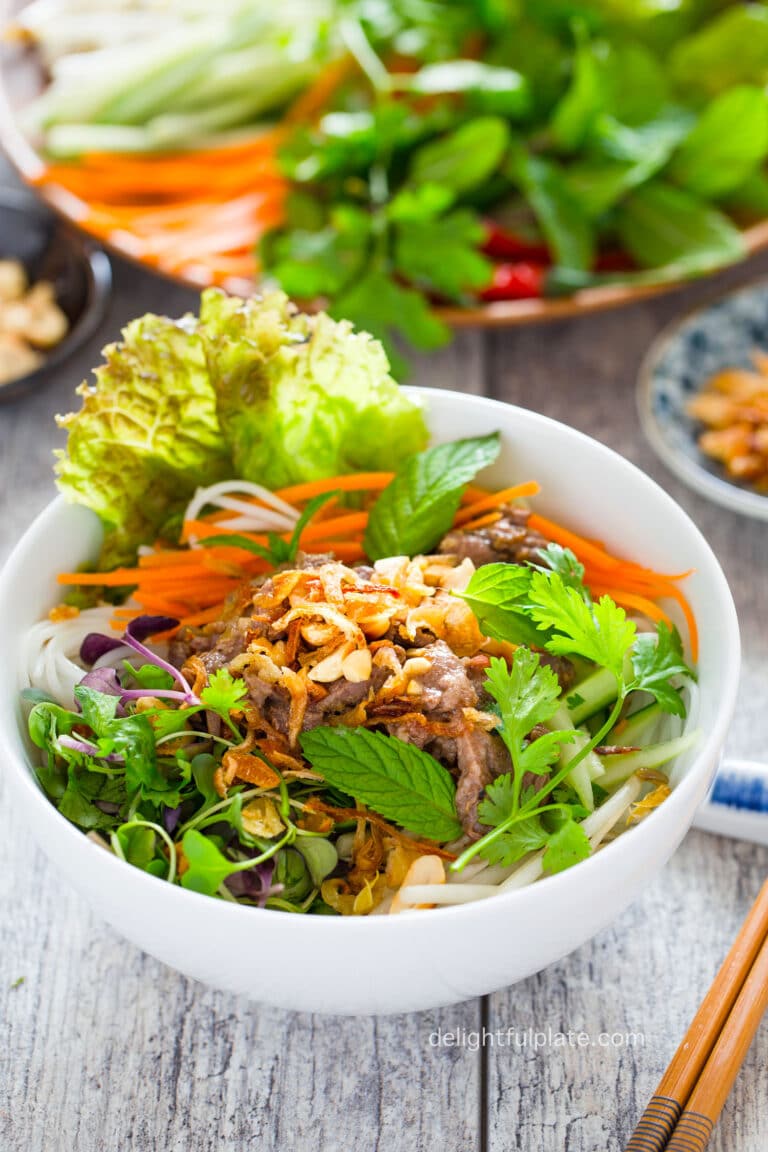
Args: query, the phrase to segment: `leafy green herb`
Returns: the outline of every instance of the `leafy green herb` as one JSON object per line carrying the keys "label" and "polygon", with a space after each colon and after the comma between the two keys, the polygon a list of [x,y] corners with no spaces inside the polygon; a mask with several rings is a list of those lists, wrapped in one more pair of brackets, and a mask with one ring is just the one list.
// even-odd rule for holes
{"label": "leafy green herb", "polygon": [[541,632],[527,616],[527,598],[532,573],[529,567],[505,563],[481,565],[473,574],[465,591],[453,593],[464,600],[472,609],[484,634],[492,638],[531,646],[542,645],[543,639]]}
{"label": "leafy green herb", "polygon": [[210,709],[228,717],[231,712],[238,709],[247,696],[247,689],[244,681],[240,678],[234,678],[227,668],[219,668],[210,675],[208,683],[201,693],[200,698],[203,704]]}
{"label": "leafy green herb", "polygon": [[417,835],[440,842],[450,841],[461,835],[461,824],[456,813],[454,782],[449,772],[435,759],[415,746],[386,735],[361,728],[340,727],[319,727],[303,732],[301,738],[302,751],[314,768],[330,784],[343,790],[381,815],[400,824]]}
{"label": "leafy green herb", "polygon": [[[490,177],[500,164],[510,140],[509,128],[503,120],[495,117],[479,117],[463,125],[451,133],[423,146],[416,152],[410,167],[409,177],[415,186],[428,184],[447,189],[455,194],[461,194],[481,185]],[[411,85],[424,82],[425,72],[428,80],[438,75],[437,68],[444,75],[445,65],[427,67],[411,81]],[[465,61],[463,65],[469,65],[475,72],[475,62]],[[456,61],[451,65],[456,76]]]}
{"label": "leafy green herb", "polygon": [[191,828],[184,835],[182,842],[182,849],[189,866],[182,876],[181,881],[183,887],[207,895],[214,895],[229,875],[236,870],[235,863],[224,856],[212,839]]}
{"label": "leafy green herb", "polygon": [[[567,802],[549,797],[572,774],[614,728],[628,695],[638,691],[652,694],[662,709],[683,716],[685,712],[682,699],[672,680],[693,674],[684,661],[680,636],[660,623],[656,635],[637,636],[634,624],[627,620],[624,610],[605,595],[596,604],[584,598],[579,587],[565,582],[559,572],[539,570],[532,572],[526,594],[504,606],[516,628],[518,615],[526,615],[542,632],[539,644],[551,653],[578,656],[608,670],[616,682],[616,696],[610,712],[590,734],[556,729],[529,743],[526,737],[536,724],[551,722],[560,708],[560,686],[552,669],[540,666],[539,657],[522,647],[516,650],[510,670],[502,660],[492,659],[485,688],[496,702],[501,719],[500,733],[510,752],[513,766],[512,783],[494,783],[487,792],[492,804],[479,809],[480,820],[487,818],[493,829],[467,849],[451,867],[461,869],[474,855],[492,853],[488,858],[498,860],[503,846],[497,845],[512,829],[534,817],[553,811],[568,812]],[[574,829],[558,828],[561,835],[544,867],[553,872],[585,854],[584,839]],[[536,791],[522,795],[524,773],[546,774],[558,758],[560,763]],[[517,834],[503,859],[513,860],[523,833]],[[567,758],[560,755],[563,742],[575,741],[576,752]],[[554,553],[557,566],[572,565],[567,557]],[[529,825],[531,836],[537,825]],[[504,624],[503,614],[495,619]]]}
{"label": "leafy green herb", "polygon": [[651,633],[642,633],[638,635],[633,647],[631,658],[634,675],[631,688],[651,693],[666,712],[685,717],[685,707],[679,692],[671,683],[672,677],[679,676],[695,679],[695,674],[685,661],[682,648],[682,641],[676,628],[671,629],[663,622],[659,622],[655,636]]}
{"label": "leafy green herb", "polygon": [[546,641],[547,650],[555,654],[577,655],[608,669],[620,680],[623,675],[624,658],[634,641],[636,633],[635,625],[626,618],[626,612],[606,595],[590,607],[574,586],[567,586],[557,571],[548,574],[538,571],[532,574],[530,588],[530,615],[539,626],[553,631]]}
{"label": "leafy green herb", "polygon": [[768,98],[763,88],[741,86],[726,91],[709,104],[675,155],[670,168],[672,178],[695,195],[710,198],[722,197],[734,191],[755,171],[768,153]]}
{"label": "leafy green herb", "polygon": [[546,873],[553,874],[562,871],[587,858],[591,852],[589,840],[582,827],[574,819],[567,819],[561,827],[550,836],[543,857],[543,866]]}
{"label": "leafy green herb", "polygon": [[641,266],[654,269],[669,266],[679,276],[698,274],[738,260],[746,254],[745,241],[737,228],[725,215],[683,190],[661,181],[654,181],[634,190],[617,209],[616,224],[622,242],[626,249]]}
{"label": "leafy green herb", "polygon": [[271,532],[267,534],[268,546],[266,547],[247,537],[236,533],[231,533],[207,537],[201,541],[203,547],[224,546],[240,548],[264,559],[271,565],[275,567],[281,564],[295,561],[299,548],[300,538],[304,530],[321,508],[339,495],[337,491],[319,494],[308,501],[287,541],[279,533]]}
{"label": "leafy green herb", "polygon": [[556,543],[550,542],[547,546],[539,551],[539,556],[546,569],[557,573],[566,587],[573,588],[590,605],[592,601],[591,595],[584,583],[585,568],[572,551]]}
{"label": "leafy green herb", "polygon": [[449,530],[459,505],[464,486],[497,458],[500,448],[498,432],[483,437],[461,440],[435,446],[409,459],[391,483],[383,490],[371,512],[364,540],[366,553],[373,560],[388,556],[413,555],[427,551]]}

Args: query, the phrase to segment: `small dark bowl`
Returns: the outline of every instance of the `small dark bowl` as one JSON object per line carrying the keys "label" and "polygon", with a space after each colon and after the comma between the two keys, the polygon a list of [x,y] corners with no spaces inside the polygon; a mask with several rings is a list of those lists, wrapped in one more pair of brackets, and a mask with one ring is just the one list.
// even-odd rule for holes
{"label": "small dark bowl", "polygon": [[64,339],[46,354],[44,362],[31,373],[0,385],[0,402],[16,398],[23,392],[46,385],[53,369],[62,363],[94,333],[103,317],[110,294],[112,279],[111,265],[107,254],[95,244],[81,237],[41,205],[10,189],[0,189],[0,259],[16,259],[24,265],[31,285],[40,280],[49,280],[54,286],[57,303],[69,320],[70,328]]}

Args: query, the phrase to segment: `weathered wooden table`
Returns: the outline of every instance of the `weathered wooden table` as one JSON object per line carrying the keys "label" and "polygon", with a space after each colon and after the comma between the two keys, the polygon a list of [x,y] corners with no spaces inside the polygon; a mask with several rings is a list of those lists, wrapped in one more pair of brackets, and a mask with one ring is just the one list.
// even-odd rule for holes
{"label": "weathered wooden table", "polygon": [[[6,802],[0,813],[0,1144],[1,1152],[311,1152],[353,1148],[360,1152],[468,1152],[471,1148],[500,1152],[619,1152],[710,982],[768,870],[768,850],[692,832],[663,874],[615,925],[558,965],[506,991],[456,1007],[412,1016],[347,1020],[285,1013],[208,990],[143,955],[96,919],[47,864]],[[768,740],[768,528],[697,500],[657,463],[641,437],[632,393],[639,359],[661,325],[716,290],[711,282],[627,311],[525,331],[462,334],[450,349],[417,365],[416,379],[430,384],[479,392],[545,412],[603,440],[652,473],[687,508],[717,550],[732,584],[742,623],[745,656],[739,708],[728,749],[736,755],[760,757]],[[96,339],[43,391],[0,409],[0,561],[54,492],[50,452],[59,441],[52,415],[71,406],[73,389],[126,320],[149,309],[178,314],[195,304],[194,295],[116,262],[114,304]],[[768,1145],[768,1026],[764,1026],[750,1052],[712,1143],[713,1152],[764,1152]],[[766,258],[720,278],[720,287],[768,271]],[[243,963],[279,963],[279,957],[253,956]]]}

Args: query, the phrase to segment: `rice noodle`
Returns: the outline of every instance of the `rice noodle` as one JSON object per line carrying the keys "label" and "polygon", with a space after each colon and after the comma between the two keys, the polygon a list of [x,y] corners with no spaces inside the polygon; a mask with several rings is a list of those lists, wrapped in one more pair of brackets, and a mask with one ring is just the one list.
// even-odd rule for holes
{"label": "rice noodle", "polygon": [[401,901],[408,904],[454,905],[472,902],[492,896],[497,895],[499,891],[498,885],[489,884],[445,885],[414,884],[401,887],[398,894]]}
{"label": "rice noodle", "polygon": [[80,611],[77,616],[57,621],[46,619],[33,626],[26,635],[22,646],[19,673],[21,687],[39,688],[65,707],[71,707],[74,699],[74,687],[83,677],[85,670],[78,658],[81,644],[86,635],[91,632],[108,632],[114,609],[110,604]]}
{"label": "rice noodle", "polygon": [[[291,530],[300,516],[296,509],[264,487],[245,480],[229,480],[196,490],[184,513],[184,520],[195,520],[206,506],[218,507],[240,513],[239,517],[222,522],[222,527],[249,530]],[[232,498],[229,493],[249,495],[261,501],[265,508]],[[191,538],[190,542],[193,546],[197,541]]]}

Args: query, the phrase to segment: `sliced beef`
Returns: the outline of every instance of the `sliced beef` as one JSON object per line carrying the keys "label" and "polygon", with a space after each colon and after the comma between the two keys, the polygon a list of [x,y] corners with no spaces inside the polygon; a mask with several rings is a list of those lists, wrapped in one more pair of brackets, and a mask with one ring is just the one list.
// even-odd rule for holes
{"label": "sliced beef", "polygon": [[454,555],[460,560],[468,558],[478,567],[495,562],[524,563],[537,560],[539,550],[548,544],[546,538],[528,527],[530,512],[520,507],[504,506],[500,520],[486,527],[467,531],[453,530],[445,536],[439,546],[439,553]]}
{"label": "sliced beef", "polygon": [[354,708],[369,696],[370,691],[377,692],[387,677],[389,671],[375,666],[370,679],[354,684],[342,678],[330,684],[325,696],[317,700],[311,700],[306,709],[303,724],[303,729],[310,729],[329,722],[334,716],[338,716]]}
{"label": "sliced beef", "polygon": [[246,669],[243,675],[248,692],[249,699],[260,715],[274,729],[284,735],[288,735],[291,703],[291,696],[285,687],[278,683],[270,683],[259,676],[257,672],[252,669]]}
{"label": "sliced beef", "polygon": [[456,808],[466,834],[475,841],[488,830],[478,822],[477,809],[485,788],[495,777],[511,771],[511,761],[501,738],[478,727],[468,731],[457,739],[456,744],[459,775],[456,792]]}
{"label": "sliced beef", "polygon": [[437,640],[422,651],[431,664],[431,669],[418,677],[423,693],[417,698],[419,708],[426,713],[442,713],[455,714],[465,707],[476,707],[478,699],[477,693],[468,675],[467,670],[463,662],[443,640]]}
{"label": "sliced beef", "polygon": [[575,682],[576,676],[576,670],[574,665],[567,657],[555,655],[543,651],[539,651],[540,664],[549,666],[554,670],[557,676],[560,686],[562,692],[568,692]]}

